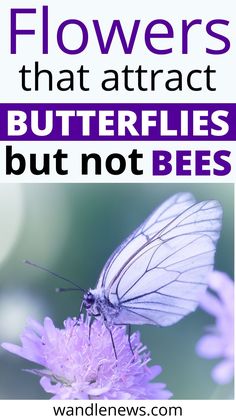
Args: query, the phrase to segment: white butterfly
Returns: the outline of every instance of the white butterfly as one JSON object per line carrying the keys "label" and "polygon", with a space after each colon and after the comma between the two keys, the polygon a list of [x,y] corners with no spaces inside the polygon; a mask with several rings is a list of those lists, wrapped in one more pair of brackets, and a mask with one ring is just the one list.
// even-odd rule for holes
{"label": "white butterfly", "polygon": [[180,193],[173,196],[156,209],[114,252],[105,265],[99,279],[95,289],[91,289],[84,295],[83,304],[90,316],[101,316],[109,329],[112,325],[125,324],[152,324],[158,326],[168,326],[175,323],[188,314],[196,309],[207,286],[207,275],[213,268],[216,244],[220,234],[222,219],[222,209],[220,204],[213,200],[196,203],[195,198],[189,193]]}
{"label": "white butterfly", "polygon": [[207,287],[207,275],[213,268],[216,245],[220,235],[222,220],[222,208],[218,201],[211,200],[197,203],[193,195],[189,193],[180,193],[171,197],[153,212],[114,252],[109,258],[102,271],[95,289],[91,289],[87,292],[74,282],[45,268],[26,260],[25,262],[64,280],[76,288],[59,288],[58,291],[67,291],[76,290],[85,292],[81,308],[85,307],[90,318],[101,316],[110,334],[115,356],[117,358],[112,332],[112,325],[151,324],[158,326],[168,326],[177,322],[185,316],[196,309]]}

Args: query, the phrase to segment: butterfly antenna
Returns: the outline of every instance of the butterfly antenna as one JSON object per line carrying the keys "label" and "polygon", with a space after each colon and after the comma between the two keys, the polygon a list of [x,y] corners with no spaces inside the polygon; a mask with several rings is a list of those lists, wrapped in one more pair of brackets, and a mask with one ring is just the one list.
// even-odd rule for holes
{"label": "butterfly antenna", "polygon": [[[84,293],[87,291],[85,290],[75,283],[69,279],[62,276],[54,272],[53,272],[46,268],[32,262],[28,260],[24,260],[23,262],[28,265],[36,268],[42,270],[40,271],[46,272],[53,276],[57,278],[62,279],[67,282],[73,285],[75,288],[72,289],[74,290],[78,290]],[[66,289],[58,288],[58,292],[59,292]],[[72,290],[71,287],[70,290]]]}
{"label": "butterfly antenna", "polygon": [[55,290],[57,293],[71,291],[81,291],[81,289],[79,289],[76,287],[77,288],[73,287],[75,288],[69,287],[71,288],[56,288]]}

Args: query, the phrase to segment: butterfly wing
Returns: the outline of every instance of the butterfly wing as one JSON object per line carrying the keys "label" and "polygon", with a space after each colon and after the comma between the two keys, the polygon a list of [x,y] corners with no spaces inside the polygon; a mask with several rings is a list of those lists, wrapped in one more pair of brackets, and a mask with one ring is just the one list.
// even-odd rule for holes
{"label": "butterfly wing", "polygon": [[98,289],[102,287],[107,288],[110,286],[119,271],[124,267],[127,262],[127,260],[139,251],[140,247],[146,243],[145,231],[152,228],[155,233],[157,233],[169,222],[170,222],[182,212],[196,202],[192,194],[188,193],[179,193],[169,198],[160,206],[135,230],[130,234],[112,254],[106,263],[100,275],[97,285]]}
{"label": "butterfly wing", "polygon": [[195,310],[207,285],[206,279],[207,273],[213,268],[215,250],[221,227],[222,211],[220,204],[216,201],[206,201],[197,203],[191,194],[185,193],[175,195],[162,204],[143,224],[130,235],[112,255],[105,266],[100,277],[98,285],[105,288],[105,293],[111,302],[119,305],[120,311],[115,323],[132,324],[152,324],[164,326],[174,324],[186,315]]}

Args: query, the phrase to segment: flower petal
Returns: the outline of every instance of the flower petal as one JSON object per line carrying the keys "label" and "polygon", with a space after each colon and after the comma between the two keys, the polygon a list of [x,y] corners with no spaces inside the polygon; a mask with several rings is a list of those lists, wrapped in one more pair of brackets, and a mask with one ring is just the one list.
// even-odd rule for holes
{"label": "flower petal", "polygon": [[4,343],[0,345],[6,350],[14,354],[33,362],[44,365],[43,364],[43,358],[40,353],[35,351],[31,351],[29,348],[21,347],[20,346],[9,343]]}
{"label": "flower petal", "polygon": [[42,325],[38,322],[35,320],[31,318],[28,318],[27,320],[27,324],[28,328],[32,330],[37,333],[40,337],[43,335],[44,329]]}
{"label": "flower petal", "polygon": [[53,321],[48,317],[46,317],[44,321],[44,332],[46,335],[49,341],[57,338],[57,330],[54,325]]}
{"label": "flower petal", "polygon": [[3,343],[2,342],[1,347],[4,349],[10,352],[19,356],[23,356],[24,358],[23,351],[22,347],[19,346],[14,344],[8,343]]}
{"label": "flower petal", "polygon": [[221,339],[219,336],[211,335],[204,335],[198,342],[196,346],[196,351],[199,356],[209,359],[213,359],[222,356],[224,352],[223,344]]}
{"label": "flower petal", "polygon": [[196,352],[201,356],[209,359],[221,357],[224,359],[212,370],[212,377],[214,381],[220,384],[229,383],[233,377],[234,363],[233,359],[234,355],[234,282],[224,273],[214,271],[209,276],[209,287],[215,294],[207,292],[201,304],[201,306],[206,312],[215,316],[215,326],[208,328],[208,334],[200,339],[196,346]]}
{"label": "flower petal", "polygon": [[216,317],[223,312],[222,304],[220,303],[219,299],[214,296],[215,295],[208,293],[210,292],[206,292],[202,298],[200,305],[201,308],[209,314],[214,316]]}
{"label": "flower petal", "polygon": [[46,377],[42,377],[40,380],[40,384],[44,390],[48,393],[51,393],[56,394],[58,389],[59,392],[61,385],[59,383],[55,384],[52,384],[50,378]]}
{"label": "flower petal", "polygon": [[157,365],[150,367],[149,370],[149,379],[150,381],[161,374],[162,370],[161,366]]}
{"label": "flower petal", "polygon": [[233,378],[234,372],[234,364],[232,361],[228,360],[225,360],[221,362],[216,366],[214,368],[212,371],[212,377],[215,382],[221,385],[224,385],[230,383]]}

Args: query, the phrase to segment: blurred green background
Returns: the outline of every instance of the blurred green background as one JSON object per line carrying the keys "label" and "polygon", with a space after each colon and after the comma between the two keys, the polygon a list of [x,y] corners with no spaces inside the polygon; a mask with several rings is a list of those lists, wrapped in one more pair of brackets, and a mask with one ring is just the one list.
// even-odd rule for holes
{"label": "blurred green background", "polygon": [[[54,288],[66,285],[62,281],[23,264],[22,259],[29,259],[73,280],[85,288],[94,287],[103,266],[110,254],[122,240],[148,216],[151,211],[174,193],[185,191],[193,192],[198,200],[211,199],[219,199],[224,209],[223,231],[217,248],[216,268],[226,272],[233,278],[234,230],[234,193],[233,184],[204,184],[50,184],[0,185],[1,208],[0,217],[0,341],[18,342],[27,317],[32,317],[40,321],[46,316],[51,316],[57,326],[61,326],[64,319],[78,314],[80,305],[80,295],[76,292],[56,294]],[[140,327],[143,341],[152,352],[152,363],[159,364],[164,368],[159,379],[166,383],[176,399],[222,399],[233,398],[233,385],[218,387],[211,381],[210,372],[217,361],[208,361],[197,357],[195,353],[195,344],[204,332],[204,328],[212,322],[212,318],[199,310],[175,325],[167,328],[155,328],[151,326]],[[0,349],[0,399],[41,399],[51,397],[41,390],[38,378],[21,370],[30,367],[30,363]]]}

